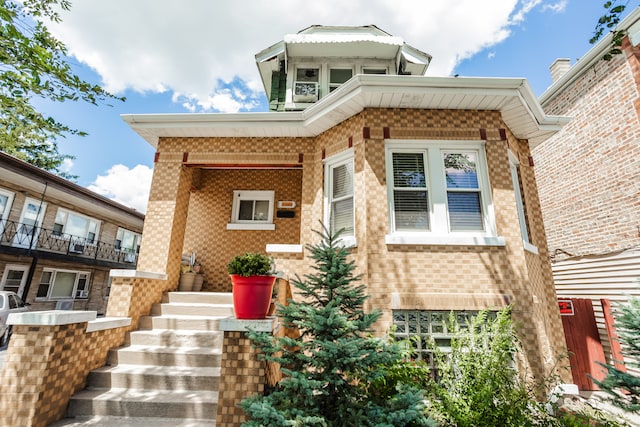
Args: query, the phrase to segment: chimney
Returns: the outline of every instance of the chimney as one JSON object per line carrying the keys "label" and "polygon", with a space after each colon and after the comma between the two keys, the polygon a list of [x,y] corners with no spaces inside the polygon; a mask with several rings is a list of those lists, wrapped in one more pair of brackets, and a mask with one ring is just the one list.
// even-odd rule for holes
{"label": "chimney", "polygon": [[570,59],[566,58],[558,58],[553,62],[549,68],[551,72],[552,82],[554,83],[567,73],[571,66]]}

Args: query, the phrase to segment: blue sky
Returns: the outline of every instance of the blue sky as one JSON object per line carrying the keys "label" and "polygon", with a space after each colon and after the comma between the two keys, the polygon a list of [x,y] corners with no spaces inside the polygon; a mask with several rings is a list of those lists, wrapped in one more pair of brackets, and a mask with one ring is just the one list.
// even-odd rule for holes
{"label": "blue sky", "polygon": [[306,2],[302,11],[297,0],[259,0],[231,1],[187,0],[180,2],[165,0],[109,0],[75,0],[70,11],[62,14],[62,23],[50,26],[51,31],[68,46],[71,62],[82,77],[126,98],[126,102],[113,101],[113,107],[73,103],[55,104],[40,102],[41,107],[63,123],[88,132],[87,138],[69,137],[59,142],[60,152],[76,156],[68,170],[79,177],[77,183],[144,212],[153,163],[154,150],[122,121],[120,114],[137,113],[168,113],[266,111],[267,106],[253,57],[257,52],[310,25],[375,25],[434,57],[427,75],[452,75],[490,77],[526,77],[538,97],[551,83],[549,65],[558,57],[570,58],[573,64],[591,48],[588,42],[598,18],[604,11],[601,0],[370,0]]}

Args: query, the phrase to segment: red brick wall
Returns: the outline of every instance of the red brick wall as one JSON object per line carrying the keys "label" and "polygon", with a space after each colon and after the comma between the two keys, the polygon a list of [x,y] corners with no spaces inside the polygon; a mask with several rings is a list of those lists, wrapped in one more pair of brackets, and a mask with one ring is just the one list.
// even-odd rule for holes
{"label": "red brick wall", "polygon": [[640,125],[638,117],[638,82],[640,75],[637,58],[627,41],[623,55],[616,56],[611,62],[600,61],[587,70],[561,93],[547,101],[543,107],[547,114],[569,116],[574,118],[563,130],[534,150],[535,169],[550,253],[560,249],[574,255],[606,253],[640,245]]}

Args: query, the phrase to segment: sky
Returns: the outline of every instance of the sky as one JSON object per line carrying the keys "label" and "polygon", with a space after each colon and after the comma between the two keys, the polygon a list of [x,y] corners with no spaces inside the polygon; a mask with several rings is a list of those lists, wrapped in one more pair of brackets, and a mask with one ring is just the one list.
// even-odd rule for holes
{"label": "sky", "polygon": [[255,54],[310,25],[375,25],[420,50],[434,56],[426,75],[438,76],[514,77],[527,78],[536,96],[540,96],[551,83],[549,67],[556,58],[570,58],[572,65],[591,48],[589,41],[598,18],[604,11],[601,0],[325,0],[314,2],[295,0],[72,0],[71,11],[61,13],[62,22],[48,25],[53,35],[66,44],[70,63],[77,74],[117,95],[127,97],[125,102],[114,101],[97,106],[79,102],[55,103],[37,100],[38,107],[64,124],[90,133],[87,137],[70,136],[59,141],[59,152],[76,157],[65,165],[65,170],[78,177],[76,183],[144,213],[152,174],[154,149],[123,122],[121,114],[144,113],[230,113],[269,110],[255,62]]}

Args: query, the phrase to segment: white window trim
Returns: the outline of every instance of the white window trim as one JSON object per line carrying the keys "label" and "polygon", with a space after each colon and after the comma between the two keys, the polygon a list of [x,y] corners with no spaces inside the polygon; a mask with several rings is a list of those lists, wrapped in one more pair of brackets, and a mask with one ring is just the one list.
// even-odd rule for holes
{"label": "white window trim", "polygon": [[[485,151],[485,141],[441,140],[385,140],[385,156],[387,187],[389,227],[391,231],[384,237],[387,245],[398,245],[402,244],[415,245],[425,244],[434,245],[506,246],[505,237],[498,236],[494,210],[491,194]],[[430,175],[427,179],[429,196],[430,231],[395,231],[393,200],[393,171],[391,157],[393,152],[404,150],[414,152],[427,151],[427,162],[426,167]],[[446,204],[446,184],[444,180],[444,173],[441,163],[441,152],[450,150],[468,150],[477,152],[477,172],[481,198],[484,231],[451,231],[448,218],[448,210]]]}
{"label": "white window trim", "polygon": [[13,192],[0,188],[0,194],[6,196],[7,198],[7,204],[5,208],[5,210],[0,217],[0,232],[1,232],[11,210],[15,194]]}
{"label": "white window trim", "polygon": [[[323,220],[326,227],[330,230],[331,204],[332,200],[330,196],[331,194],[331,170],[336,167],[344,164],[351,163],[354,167],[354,152],[353,147],[328,158],[324,159],[324,213]],[[356,232],[355,207],[356,206],[355,193],[355,168],[352,166],[354,186],[353,197],[353,224],[354,236],[341,236],[337,243],[341,246],[346,247],[357,247]]]}
{"label": "white window trim", "polygon": [[21,271],[24,273],[17,293],[20,297],[24,290],[26,284],[26,280],[28,275],[29,267],[28,265],[14,264],[6,264],[0,283],[0,290],[4,290],[6,283],[7,277],[10,271]]}
{"label": "white window trim", "polygon": [[[234,190],[233,193],[231,221],[226,226],[226,230],[275,230],[275,226],[273,220],[275,193],[273,190]],[[268,216],[267,221],[243,220],[238,219],[240,204],[241,200],[267,200],[269,204]]]}
{"label": "white window trim", "polygon": [[538,248],[531,243],[531,239],[527,230],[523,201],[523,196],[520,191],[520,183],[517,168],[520,163],[518,157],[510,150],[508,150],[509,161],[510,165],[510,171],[512,179],[512,184],[514,188],[514,193],[518,216],[522,239],[523,245],[525,250],[535,254],[539,254]]}

